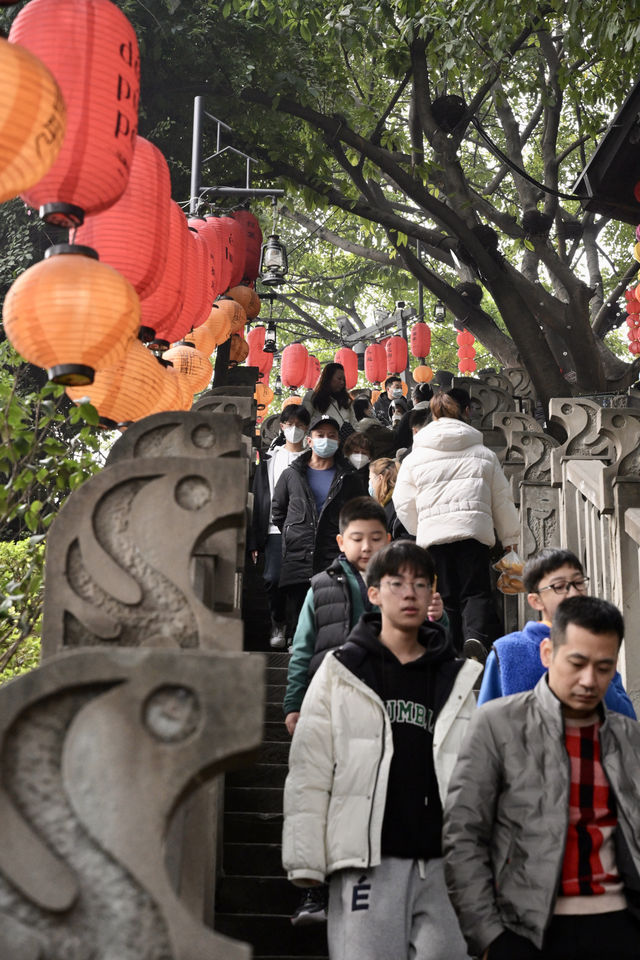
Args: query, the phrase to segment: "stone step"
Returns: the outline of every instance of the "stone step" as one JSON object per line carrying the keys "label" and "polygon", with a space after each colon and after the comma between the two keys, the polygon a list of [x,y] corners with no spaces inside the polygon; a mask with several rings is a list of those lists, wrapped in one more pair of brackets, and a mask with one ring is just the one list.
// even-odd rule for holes
{"label": "stone step", "polygon": [[270,666],[267,661],[267,667],[265,673],[265,679],[266,683],[277,684],[286,684],[287,678],[287,668],[279,666],[275,667]]}
{"label": "stone step", "polygon": [[277,877],[251,877],[243,876],[237,877],[222,876],[217,884],[215,913],[281,916],[291,916],[300,902],[301,890],[289,882],[285,876]]}
{"label": "stone step", "polygon": [[224,816],[224,842],[229,843],[233,842],[254,843],[279,843],[281,839],[283,818],[281,813],[247,813],[227,812]]}
{"label": "stone step", "polygon": [[281,707],[286,691],[286,684],[275,684],[267,683],[265,690],[265,698],[267,703],[272,703],[279,704]]}
{"label": "stone step", "polygon": [[215,919],[215,928],[220,932],[236,939],[243,940],[254,945],[254,960],[266,960],[270,958],[281,960],[286,957],[297,958],[326,958],[328,954],[326,939],[326,923],[321,923],[305,926],[292,926],[289,916],[251,916],[219,913]]}
{"label": "stone step", "polygon": [[279,722],[269,721],[265,722],[263,732],[263,739],[266,741],[286,741],[288,745],[291,739],[282,720]]}
{"label": "stone step", "polygon": [[230,787],[225,792],[225,811],[230,812],[269,813],[282,813],[282,806],[283,788],[267,787],[256,788],[246,787],[238,788]]}
{"label": "stone step", "polygon": [[269,722],[282,722],[284,725],[284,714],[282,705],[282,701],[277,703],[267,703],[265,707],[265,720]]}
{"label": "stone step", "polygon": [[287,651],[274,651],[267,654],[267,663],[269,668],[274,667],[279,667],[287,669],[288,667],[290,656]]}
{"label": "stone step", "polygon": [[225,842],[223,852],[223,872],[228,877],[251,877],[256,878],[279,877],[284,875],[281,859],[281,848],[279,843],[272,844],[264,843],[233,843]]}
{"label": "stone step", "polygon": [[226,776],[225,782],[228,787],[255,787],[264,786],[283,787],[287,772],[287,764],[258,763],[250,767],[229,771]]}
{"label": "stone step", "polygon": [[[262,743],[257,755],[258,762],[267,763],[278,763],[287,764],[288,760],[290,745],[290,739],[287,733],[287,740],[274,741],[270,740]],[[284,723],[280,722],[280,726],[287,731],[284,727]]]}

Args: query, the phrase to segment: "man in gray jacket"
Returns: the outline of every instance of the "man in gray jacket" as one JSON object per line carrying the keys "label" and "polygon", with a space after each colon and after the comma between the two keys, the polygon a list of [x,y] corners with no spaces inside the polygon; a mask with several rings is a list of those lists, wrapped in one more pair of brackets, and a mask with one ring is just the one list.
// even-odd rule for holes
{"label": "man in gray jacket", "polygon": [[541,642],[541,659],[548,670],[534,690],[489,702],[475,713],[451,780],[445,808],[443,846],[447,887],[471,953],[486,960],[525,960],[536,957],[557,960],[639,960],[640,951],[640,725],[629,718],[608,711],[602,701],[615,670],[624,621],[616,606],[592,597],[578,596],[565,600],[557,609],[549,637]]}

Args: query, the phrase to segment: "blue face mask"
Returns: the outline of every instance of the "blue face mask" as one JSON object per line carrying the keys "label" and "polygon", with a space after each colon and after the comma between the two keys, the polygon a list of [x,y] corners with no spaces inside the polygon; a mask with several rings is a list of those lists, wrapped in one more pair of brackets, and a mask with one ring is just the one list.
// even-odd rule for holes
{"label": "blue face mask", "polygon": [[368,492],[371,497],[375,497],[375,494],[373,485],[372,481],[369,481],[368,488]]}
{"label": "blue face mask", "polygon": [[337,440],[325,437],[317,437],[312,439],[312,446],[315,453],[323,459],[332,457],[337,452],[339,444]]}

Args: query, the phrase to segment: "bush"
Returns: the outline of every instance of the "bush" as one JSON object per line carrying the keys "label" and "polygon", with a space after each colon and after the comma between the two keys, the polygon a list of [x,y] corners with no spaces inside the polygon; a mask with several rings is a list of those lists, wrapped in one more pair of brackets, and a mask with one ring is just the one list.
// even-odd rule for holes
{"label": "bush", "polygon": [[40,653],[40,634],[42,614],[44,559],[44,546],[41,536],[13,542],[0,542],[0,683],[27,671],[38,665]]}

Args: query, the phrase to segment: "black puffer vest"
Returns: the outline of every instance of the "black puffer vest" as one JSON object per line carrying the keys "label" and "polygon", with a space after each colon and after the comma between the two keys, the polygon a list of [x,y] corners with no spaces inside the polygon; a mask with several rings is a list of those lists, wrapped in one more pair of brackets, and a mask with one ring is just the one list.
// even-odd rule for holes
{"label": "black puffer vest", "polygon": [[316,626],[317,630],[314,651],[309,667],[309,677],[313,676],[328,651],[341,646],[346,640],[351,630],[352,603],[351,592],[348,579],[340,560],[336,559],[328,569],[312,577],[311,584],[313,595]]}

